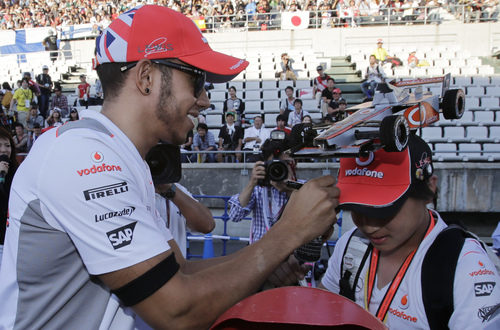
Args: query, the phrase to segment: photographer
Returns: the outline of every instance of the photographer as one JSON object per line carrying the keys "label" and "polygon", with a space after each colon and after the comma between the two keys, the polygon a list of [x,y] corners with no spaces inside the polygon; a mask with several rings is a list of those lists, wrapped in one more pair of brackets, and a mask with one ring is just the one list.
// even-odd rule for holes
{"label": "photographer", "polygon": [[[286,181],[291,180],[296,180],[295,166],[295,162],[289,155],[284,153],[288,146],[286,140],[278,141],[270,139],[266,141],[262,147],[262,155],[263,161],[257,161],[254,165],[250,179],[247,185],[241,193],[232,196],[229,202],[230,208],[229,219],[235,222],[239,222],[251,212],[253,212],[253,216],[250,235],[250,242],[251,244],[259,240],[277,221],[281,213],[282,209],[288,200],[293,189],[286,185]],[[288,178],[279,182],[271,181],[265,185],[258,185],[266,179],[266,169],[264,161],[268,162],[274,160],[280,160],[285,162],[288,170]]]}
{"label": "photographer", "polygon": [[280,63],[282,71],[281,74],[281,79],[284,80],[292,80],[296,82],[297,78],[294,68],[293,70],[293,65],[294,61],[287,53],[283,53],[281,56],[281,61]]}

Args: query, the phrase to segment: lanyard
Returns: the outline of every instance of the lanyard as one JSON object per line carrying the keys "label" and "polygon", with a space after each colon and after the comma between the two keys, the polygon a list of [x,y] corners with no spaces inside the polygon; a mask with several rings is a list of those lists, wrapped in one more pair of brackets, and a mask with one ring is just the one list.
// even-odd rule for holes
{"label": "lanyard", "polygon": [[[408,255],[392,281],[379,307],[375,316],[383,322],[385,318],[390,305],[407,271],[418,248],[418,247]],[[375,281],[378,264],[379,254],[379,250],[373,247],[368,273],[368,279],[367,292],[365,302],[365,309],[369,311],[369,306]],[[431,221],[424,238],[431,232],[435,225],[435,221],[431,211],[429,211]]]}
{"label": "lanyard", "polygon": [[267,187],[267,190],[263,191],[267,194],[265,194],[265,198],[267,198],[268,202],[268,214],[266,214],[265,206],[263,207],[264,211],[263,213],[264,222],[266,229],[266,231],[268,231],[272,225],[269,220],[275,220],[275,219],[280,217],[286,205],[286,203],[283,204],[280,209],[277,213],[273,213],[272,206],[273,195],[271,187]]}

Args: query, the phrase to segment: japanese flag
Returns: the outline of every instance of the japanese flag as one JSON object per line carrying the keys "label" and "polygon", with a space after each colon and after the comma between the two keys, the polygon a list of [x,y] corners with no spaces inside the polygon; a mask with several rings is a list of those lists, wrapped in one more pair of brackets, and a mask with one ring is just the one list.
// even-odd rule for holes
{"label": "japanese flag", "polygon": [[309,25],[309,11],[297,11],[295,12],[283,12],[282,15],[282,29],[307,29]]}

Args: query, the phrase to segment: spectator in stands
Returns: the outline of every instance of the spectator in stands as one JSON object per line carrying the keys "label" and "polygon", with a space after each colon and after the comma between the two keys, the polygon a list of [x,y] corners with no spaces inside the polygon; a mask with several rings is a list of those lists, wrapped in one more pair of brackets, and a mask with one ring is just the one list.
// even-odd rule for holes
{"label": "spectator in stands", "polygon": [[18,122],[14,124],[15,129],[15,133],[13,137],[15,149],[18,154],[27,152],[27,146],[28,136],[25,132],[24,127],[24,125]]}
{"label": "spectator in stands", "polygon": [[232,196],[228,203],[230,207],[229,218],[231,221],[238,222],[253,212],[252,221],[250,232],[250,244],[259,240],[277,222],[280,217],[282,209],[287,202],[293,190],[286,185],[286,181],[278,182],[271,181],[266,187],[258,184],[264,180],[266,173],[263,160],[266,161],[274,159],[279,159],[286,162],[289,176],[285,181],[292,180],[296,181],[296,175],[295,168],[296,162],[287,154],[283,152],[289,148],[287,143],[282,141],[268,140],[264,144],[262,150],[262,160],[257,161],[253,167],[250,179],[244,189],[238,194]]}
{"label": "spectator in stands", "polygon": [[321,99],[321,94],[323,90],[327,88],[327,79],[331,77],[325,73],[324,70],[323,66],[319,65],[317,68],[318,76],[314,78],[313,83],[313,93],[319,103]]}
{"label": "spectator in stands", "polygon": [[35,123],[33,126],[32,132],[30,133],[33,133],[29,135],[27,145],[28,152],[30,151],[33,145],[37,139],[41,136],[42,132],[42,128],[40,124],[39,123]]}
{"label": "spectator in stands", "polygon": [[[218,151],[242,151],[242,143],[244,135],[243,127],[235,125],[235,116],[234,112],[226,112],[226,122],[221,128],[219,132],[218,139]],[[222,162],[230,158],[234,157],[234,154],[217,154],[217,158],[218,162]],[[237,162],[242,162],[241,156],[242,157],[241,153],[237,153],[235,154]]]}
{"label": "spectator in stands", "polygon": [[33,94],[37,97],[39,97],[41,93],[40,88],[36,81],[32,80],[31,73],[29,72],[24,72],[23,77],[23,78],[27,79],[28,83],[28,87],[32,90]]}
{"label": "spectator in stands", "polygon": [[286,95],[281,102],[280,107],[280,114],[284,116],[284,117],[287,123],[288,121],[289,114],[295,110],[294,103],[295,99],[294,92],[294,88],[288,85],[285,89],[285,93]]}
{"label": "spectator in stands", "polygon": [[69,115],[68,121],[75,121],[79,120],[79,116],[78,112],[76,108],[72,108]]}
{"label": "spectator in stands", "polygon": [[[263,118],[259,115],[254,117],[254,125],[250,127],[245,129],[243,142],[244,144],[244,149],[242,150],[260,152],[261,148],[263,144],[269,137],[270,133],[267,129],[263,127]],[[251,162],[256,162],[259,158],[259,154],[255,154],[251,155],[246,155],[246,161]]]}
{"label": "spectator in stands", "polygon": [[283,131],[285,132],[287,136],[291,133],[291,129],[290,128],[286,126],[287,122],[285,116],[281,114],[279,114],[276,118],[276,122],[277,126],[272,130],[278,130]]}
{"label": "spectator in stands", "polygon": [[[192,148],[194,134],[193,130],[191,130],[187,133],[185,142],[180,146],[181,150],[181,161],[182,163],[186,163],[191,161],[191,157],[194,158],[189,152],[193,149]],[[197,123],[196,126],[197,128]]]}
{"label": "spectator in stands", "polygon": [[26,130],[28,131],[28,135],[29,137],[32,135],[33,131],[34,125],[37,124],[41,127],[44,127],[44,123],[45,121],[43,117],[39,114],[38,107],[36,104],[32,104],[28,115],[27,120]]}
{"label": "spectator in stands", "polygon": [[281,56],[281,60],[280,64],[281,68],[281,75],[280,79],[285,80],[291,80],[296,81],[297,79],[296,73],[294,69],[293,68],[293,63],[295,62],[292,58],[291,59],[287,53],[283,53]]}
{"label": "spectator in stands", "polygon": [[95,89],[95,97],[93,97],[93,105],[102,105],[103,103],[103,94],[102,85],[99,79],[96,79],[94,87]]}
{"label": "spectator in stands", "polygon": [[57,37],[52,29],[48,31],[48,35],[42,42],[43,46],[44,46],[46,51],[50,51],[50,58],[52,62],[56,61],[58,57],[58,52]]}
{"label": "spectator in stands", "polygon": [[66,117],[67,116],[69,111],[68,100],[66,96],[62,94],[62,89],[60,85],[56,84],[54,88],[55,95],[52,98],[51,104],[50,107],[50,112],[57,108],[61,111],[61,116]]}
{"label": "spectator in stands", "polygon": [[306,116],[310,114],[306,111],[301,108],[303,104],[302,100],[297,98],[294,102],[294,106],[295,110],[294,111],[290,113],[288,120],[287,126],[291,128],[293,128],[294,125],[302,123],[304,116]]}
{"label": "spectator in stands", "polygon": [[361,84],[361,88],[365,96],[365,101],[369,101],[372,100],[374,95],[377,84],[385,80],[385,74],[383,68],[379,65],[375,55],[370,55],[369,64],[365,72],[365,81]]}
{"label": "spectator in stands", "polygon": [[[212,133],[208,131],[208,126],[204,123],[199,123],[197,127],[197,132],[194,136],[193,141],[193,150],[198,151],[216,151],[216,146],[215,139]],[[201,163],[207,162],[211,163],[215,162],[215,153],[208,153],[206,154],[193,154],[191,160],[194,161],[198,155]]]}
{"label": "spectator in stands", "polygon": [[334,117],[331,114],[327,114],[323,119],[323,123],[327,125],[330,125],[334,123],[335,121]]}
{"label": "spectator in stands", "polygon": [[373,54],[378,61],[383,62],[385,61],[388,55],[387,51],[383,48],[383,41],[382,39],[378,39],[377,42],[377,47],[374,51]]}
{"label": "spectator in stands", "polygon": [[345,99],[342,96],[342,92],[340,88],[335,88],[332,92],[332,101],[330,102],[334,102],[341,103],[339,102]]}
{"label": "spectator in stands", "polygon": [[83,106],[88,107],[88,100],[90,96],[90,84],[87,83],[86,79],[86,75],[83,74],[79,76],[81,83],[79,84],[77,88],[78,92],[78,101],[80,106]]}
{"label": "spectator in stands", "polygon": [[48,75],[49,69],[47,65],[43,65],[42,69],[42,73],[36,76],[36,81],[39,86],[40,90],[39,102],[39,111],[41,115],[46,119],[48,111],[50,98],[52,91],[53,83],[49,74]]}
{"label": "spectator in stands", "polygon": [[416,56],[416,51],[414,50],[409,53],[409,56],[407,61],[410,68],[414,68],[418,66],[419,62],[419,60]]}
{"label": "spectator in stands", "polygon": [[241,126],[244,121],[245,104],[243,100],[237,97],[236,92],[237,92],[236,87],[230,86],[228,90],[229,98],[225,100],[223,106],[222,123],[225,124],[225,114],[229,111],[234,113],[236,117],[235,120],[236,125]]}
{"label": "spectator in stands", "polygon": [[7,222],[8,212],[8,204],[11,184],[15,173],[18,167],[18,163],[16,154],[15,143],[10,132],[3,127],[0,127],[0,155],[6,157],[9,161],[4,160],[0,162],[0,172],[4,172],[4,176],[0,178],[0,268],[2,263],[3,248]]}
{"label": "spectator in stands", "polygon": [[23,125],[26,125],[26,121],[30,107],[34,97],[33,91],[29,88],[28,79],[23,77],[21,84],[21,88],[19,88],[15,91],[10,104],[10,110],[14,112],[14,106],[17,105],[16,113],[17,115],[17,121]]}
{"label": "spectator in stands", "polygon": [[184,257],[187,255],[187,230],[205,234],[210,233],[215,227],[215,222],[209,209],[192,197],[191,193],[181,184],[164,182],[161,178],[153,177],[153,181],[155,188],[155,206],[160,216],[165,222]]}
{"label": "spectator in stands", "polygon": [[333,91],[335,88],[335,81],[333,78],[329,77],[328,79],[327,77],[327,88],[326,88],[322,91],[321,98],[322,99],[321,103],[321,107],[322,115],[326,115],[328,107],[328,105],[331,101],[333,98]]}
{"label": "spectator in stands", "polygon": [[12,91],[12,89],[9,83],[8,82],[4,82],[2,85],[3,98],[1,103],[3,111],[4,110],[9,110],[11,101],[13,96]]}
{"label": "spectator in stands", "polygon": [[303,120],[302,118],[302,123],[305,124],[312,124],[312,117],[309,115],[304,115]]}
{"label": "spectator in stands", "polygon": [[47,119],[47,125],[50,127],[58,127],[63,125],[62,117],[61,116],[61,112],[59,109],[55,108],[50,114],[48,118]]}

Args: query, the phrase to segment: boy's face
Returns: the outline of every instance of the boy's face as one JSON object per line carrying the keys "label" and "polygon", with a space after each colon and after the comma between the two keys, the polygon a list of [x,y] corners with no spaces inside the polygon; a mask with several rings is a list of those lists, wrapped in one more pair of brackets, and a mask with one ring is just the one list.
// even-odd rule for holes
{"label": "boy's face", "polygon": [[206,130],[202,128],[198,128],[197,131],[200,137],[204,137],[206,134]]}
{"label": "boy's face", "polygon": [[429,211],[427,210],[425,201],[412,198],[408,198],[403,205],[397,214],[391,218],[385,219],[380,219],[370,218],[364,215],[353,212],[350,212],[354,223],[370,241],[382,254],[388,255],[401,249],[406,250],[418,245],[426,232],[429,216]]}

